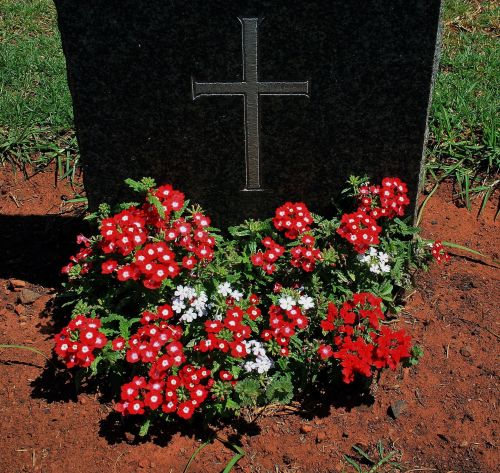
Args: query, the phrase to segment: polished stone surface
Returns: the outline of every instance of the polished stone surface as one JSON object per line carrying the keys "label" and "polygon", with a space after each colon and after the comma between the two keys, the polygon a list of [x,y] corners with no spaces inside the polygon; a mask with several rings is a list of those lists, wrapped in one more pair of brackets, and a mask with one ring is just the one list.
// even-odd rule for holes
{"label": "polished stone surface", "polygon": [[[169,182],[183,190],[191,200],[201,203],[217,224],[237,223],[245,218],[270,216],[274,208],[286,200],[304,200],[313,211],[328,215],[332,210],[331,201],[350,174],[368,174],[376,179],[388,174],[407,180],[413,197],[417,192],[438,32],[440,0],[314,0],[210,1],[152,0],[145,2],[122,0],[56,0],[75,113],[75,122],[85,173],[85,184],[91,208],[102,200],[113,201],[127,197],[123,180],[128,177],[154,176],[160,184]],[[258,53],[254,43],[253,29],[258,36]],[[220,90],[212,84],[227,84]]]}

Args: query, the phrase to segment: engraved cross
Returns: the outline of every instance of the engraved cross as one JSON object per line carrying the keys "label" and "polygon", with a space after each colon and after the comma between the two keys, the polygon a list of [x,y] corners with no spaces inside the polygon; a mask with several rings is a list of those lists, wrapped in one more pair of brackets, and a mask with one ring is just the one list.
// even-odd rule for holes
{"label": "engraved cross", "polygon": [[309,97],[309,81],[301,82],[258,82],[258,18],[238,18],[242,25],[243,80],[239,82],[197,82],[192,78],[192,86],[193,100],[203,96],[239,95],[244,97],[245,158],[246,162],[246,191],[256,191],[261,190],[260,161],[259,153],[260,143],[259,132],[260,128],[259,105],[259,95],[296,95]]}

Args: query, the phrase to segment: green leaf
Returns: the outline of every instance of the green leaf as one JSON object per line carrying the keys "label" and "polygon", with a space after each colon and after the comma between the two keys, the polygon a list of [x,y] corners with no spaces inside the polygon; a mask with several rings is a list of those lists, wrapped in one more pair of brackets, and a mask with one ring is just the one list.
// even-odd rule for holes
{"label": "green leaf", "polygon": [[156,183],[154,179],[146,177],[143,177],[140,181],[136,181],[132,179],[126,179],[125,182],[128,186],[134,190],[134,191],[142,193],[146,192],[155,187],[156,187]]}
{"label": "green leaf", "polygon": [[194,452],[191,456],[183,471],[183,473],[187,473],[189,469],[191,464],[203,448],[212,443],[212,439],[208,439],[199,446]]}
{"label": "green leaf", "polygon": [[147,197],[147,201],[154,206],[158,213],[161,218],[164,219],[165,217],[165,211],[160,201],[154,194],[148,193]]}
{"label": "green leaf", "polygon": [[236,453],[226,466],[223,471],[223,473],[230,473],[235,465],[237,464],[239,460],[245,456],[245,454],[244,450],[240,447],[236,445],[232,444],[230,444],[230,446]]}
{"label": "green leaf", "polygon": [[98,367],[99,363],[103,360],[103,356],[100,354],[98,355],[97,355],[92,363],[91,363],[90,367],[91,375],[94,376],[96,375],[98,371]]}
{"label": "green leaf", "polygon": [[238,411],[239,409],[239,404],[230,398],[228,397],[225,404],[225,408],[229,410]]}
{"label": "green leaf", "polygon": [[147,418],[143,424],[141,425],[139,433],[139,436],[143,437],[146,436],[149,430],[150,425],[151,421],[150,418]]}
{"label": "green leaf", "polygon": [[290,375],[288,373],[284,375],[277,374],[273,377],[266,390],[266,397],[267,401],[271,403],[288,404],[293,398],[294,391],[293,386]]}
{"label": "green leaf", "polygon": [[257,400],[260,394],[260,384],[258,380],[251,378],[246,378],[236,384],[235,390],[239,398],[241,406],[254,406],[257,404]]}

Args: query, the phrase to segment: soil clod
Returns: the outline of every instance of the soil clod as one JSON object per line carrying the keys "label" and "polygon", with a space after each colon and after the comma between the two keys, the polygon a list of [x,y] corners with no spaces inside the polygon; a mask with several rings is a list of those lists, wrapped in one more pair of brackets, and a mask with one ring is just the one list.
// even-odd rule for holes
{"label": "soil clod", "polygon": [[402,413],[406,411],[407,407],[407,405],[406,401],[402,400],[397,400],[391,404],[389,409],[389,413],[394,419],[398,419],[401,415]]}
{"label": "soil clod", "polygon": [[35,301],[41,297],[41,295],[36,292],[29,289],[23,289],[20,293],[19,297],[18,299],[21,304],[26,305],[34,303]]}

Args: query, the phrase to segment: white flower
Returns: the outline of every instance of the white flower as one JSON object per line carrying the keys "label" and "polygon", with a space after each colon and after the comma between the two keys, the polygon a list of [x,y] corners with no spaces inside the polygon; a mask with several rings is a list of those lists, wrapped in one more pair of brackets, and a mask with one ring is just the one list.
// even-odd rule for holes
{"label": "white flower", "polygon": [[180,318],[181,321],[190,323],[191,322],[196,319],[198,315],[194,310],[193,308],[189,308],[188,310],[184,312],[184,313]]}
{"label": "white flower", "polygon": [[312,297],[305,295],[303,295],[299,298],[298,303],[304,311],[312,308],[314,307],[314,301]]}
{"label": "white flower", "polygon": [[217,292],[223,296],[226,297],[230,295],[232,291],[233,291],[229,282],[225,282],[218,285]]}
{"label": "white flower", "polygon": [[177,313],[181,313],[186,307],[182,299],[176,298],[172,300],[172,309]]}
{"label": "white flower", "polygon": [[206,308],[206,302],[204,301],[200,298],[197,298],[190,304],[195,310],[200,311],[204,311]]}
{"label": "white flower", "polygon": [[389,259],[389,255],[388,254],[383,252],[379,252],[378,254],[378,258],[380,263],[388,263]]}
{"label": "white flower", "polygon": [[231,297],[236,301],[238,301],[242,299],[243,295],[243,293],[239,291],[235,290],[231,292]]}
{"label": "white flower", "polygon": [[295,305],[295,301],[294,300],[291,296],[284,296],[286,297],[281,297],[279,300],[279,304],[282,309],[285,310],[290,310]]}
{"label": "white flower", "polygon": [[362,255],[358,255],[357,258],[360,262],[368,265],[370,272],[375,274],[388,273],[391,269],[389,264],[388,264],[390,257],[388,254],[381,251],[377,251],[375,247],[370,247],[366,253]]}
{"label": "white flower", "polygon": [[206,293],[202,290],[198,295],[193,287],[185,286],[177,286],[175,293],[176,297],[172,298],[172,307],[175,313],[180,314],[179,320],[185,322],[189,323],[196,319],[196,318],[205,316],[208,314],[209,304],[207,304],[208,300]]}
{"label": "white flower", "polygon": [[385,273],[389,273],[391,269],[389,265],[381,263],[380,266],[380,268],[381,272]]}
{"label": "white flower", "polygon": [[195,289],[189,286],[185,286],[179,285],[174,293],[174,295],[181,299],[181,300],[193,298],[196,294],[196,293]]}
{"label": "white flower", "polygon": [[248,352],[253,354],[256,357],[254,361],[249,361],[245,362],[244,367],[247,372],[256,371],[261,374],[267,372],[273,365],[273,361],[268,357],[264,348],[261,343],[255,340],[248,341],[243,342]]}

